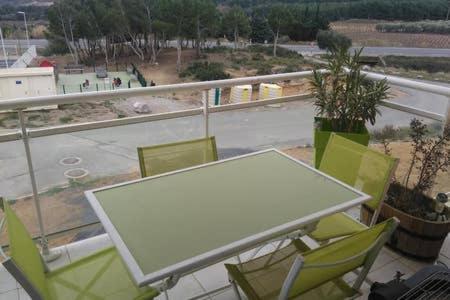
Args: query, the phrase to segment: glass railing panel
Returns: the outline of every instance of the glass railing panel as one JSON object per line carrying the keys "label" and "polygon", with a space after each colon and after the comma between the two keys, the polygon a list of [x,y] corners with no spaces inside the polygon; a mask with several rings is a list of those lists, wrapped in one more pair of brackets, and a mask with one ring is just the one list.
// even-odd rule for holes
{"label": "glass railing panel", "polygon": [[[85,197],[84,191],[140,178],[139,166],[136,147],[141,146],[154,145],[197,138],[204,136],[203,116],[195,116],[101,129],[35,138],[30,139],[30,145],[46,233],[50,235],[52,245],[80,240],[101,233],[101,227],[94,225],[98,220]],[[9,186],[10,200],[14,201],[14,207],[34,237],[39,235],[33,199],[30,194],[29,179],[25,156],[20,154],[20,169],[16,173],[22,174],[23,179],[17,178],[19,184],[14,184],[14,174],[3,173],[2,183]],[[7,159],[3,162],[6,168],[14,164],[14,160]],[[22,152],[23,146],[20,140],[15,147]],[[21,181],[27,181],[23,188]]]}
{"label": "glass railing panel", "polygon": [[220,158],[225,158],[265,149],[270,148],[285,149],[309,147],[312,152],[313,123],[314,109],[310,100],[299,101],[270,105],[259,107],[214,113],[210,114],[210,134],[215,135],[219,151]]}
{"label": "glass railing panel", "polygon": [[[22,207],[29,206],[33,203],[26,200],[32,193],[29,174],[27,171],[27,161],[25,158],[25,150],[23,142],[20,140],[16,141],[4,142],[0,143],[0,196],[9,201],[11,201],[13,207],[20,216],[22,220],[25,220],[30,229],[38,227],[36,222],[35,224],[35,210],[27,209],[22,210]],[[8,240],[6,236],[6,231],[4,230],[0,234],[0,245],[6,244]],[[0,219],[3,219],[3,211],[0,209]]]}
{"label": "glass railing panel", "polygon": [[[375,126],[369,126],[369,130],[371,134],[371,142],[370,146],[399,159],[399,165],[396,172],[395,180],[401,184],[404,184],[413,159],[412,153],[414,148],[411,135],[412,131],[410,126],[412,121],[416,119],[426,126],[426,133],[423,139],[429,141],[428,145],[431,145],[432,139],[436,139],[442,134],[445,124],[441,121],[402,112],[388,108],[381,108],[382,116],[378,117]],[[433,197],[439,192],[447,192],[450,175],[444,172],[438,172],[436,179],[436,184],[426,193]],[[416,183],[420,172],[418,168],[421,166],[421,161],[416,159],[416,164],[410,169],[412,170],[409,183],[409,187]],[[419,154],[419,157],[424,156]]]}

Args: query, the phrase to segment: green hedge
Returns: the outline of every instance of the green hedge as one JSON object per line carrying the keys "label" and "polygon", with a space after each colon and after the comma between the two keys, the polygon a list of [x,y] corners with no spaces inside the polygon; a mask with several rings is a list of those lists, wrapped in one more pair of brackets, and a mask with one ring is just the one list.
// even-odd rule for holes
{"label": "green hedge", "polygon": [[344,35],[334,31],[326,30],[328,31],[319,31],[318,35],[317,36],[317,43],[319,48],[321,49],[325,49],[330,51],[334,51],[343,48],[348,49],[350,48],[352,44],[352,40]]}
{"label": "green hedge", "polygon": [[146,87],[147,86],[147,82],[145,78],[142,74],[132,62],[132,73],[136,76],[142,87]]}
{"label": "green hedge", "polygon": [[386,23],[377,24],[376,29],[381,32],[386,32],[409,33],[423,33],[446,34],[450,34],[450,21],[431,21],[427,20],[429,21],[413,22]]}
{"label": "green hedge", "polygon": [[450,72],[450,57],[419,57],[397,56],[387,56],[383,58],[388,67],[403,68],[409,70],[426,71],[430,73],[443,72]]}
{"label": "green hedge", "polygon": [[183,71],[179,76],[182,77],[192,76],[197,79],[201,81],[206,81],[215,80],[226,79],[230,78],[230,74],[226,73],[224,70],[224,66],[222,63],[198,62],[194,62]]}

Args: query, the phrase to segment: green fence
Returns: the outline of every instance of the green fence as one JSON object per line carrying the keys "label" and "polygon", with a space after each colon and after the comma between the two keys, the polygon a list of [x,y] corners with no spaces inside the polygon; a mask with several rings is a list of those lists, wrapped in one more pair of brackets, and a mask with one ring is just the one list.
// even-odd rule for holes
{"label": "green fence", "polygon": [[131,63],[132,69],[132,73],[136,76],[142,87],[146,87],[147,86],[147,82],[143,75],[142,74],[133,63]]}
{"label": "green fence", "polygon": [[58,85],[58,94],[66,94],[77,93],[101,91],[106,91],[122,89],[127,89],[132,87],[131,82],[129,79],[128,82],[124,83],[119,87],[115,86],[111,83],[93,83],[88,86],[84,86],[81,84],[64,84]]}

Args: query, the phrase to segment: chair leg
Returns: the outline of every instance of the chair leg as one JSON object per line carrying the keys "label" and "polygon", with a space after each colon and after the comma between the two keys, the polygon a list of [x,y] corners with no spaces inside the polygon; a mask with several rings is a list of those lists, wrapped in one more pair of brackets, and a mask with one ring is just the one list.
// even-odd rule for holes
{"label": "chair leg", "polygon": [[[364,283],[365,281],[368,285],[372,285],[374,282],[368,277],[370,276],[366,276],[364,279]],[[360,275],[360,271],[358,270],[353,270],[352,272],[358,276]]]}
{"label": "chair leg", "polygon": [[242,300],[238,287],[235,281],[231,279],[230,278],[230,282],[234,292],[238,300]]}

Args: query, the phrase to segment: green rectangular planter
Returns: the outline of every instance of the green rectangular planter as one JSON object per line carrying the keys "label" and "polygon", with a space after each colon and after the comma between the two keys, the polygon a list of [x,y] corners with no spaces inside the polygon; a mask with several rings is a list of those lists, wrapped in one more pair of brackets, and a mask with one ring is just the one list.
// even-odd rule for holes
{"label": "green rectangular planter", "polygon": [[[332,129],[330,120],[323,118],[315,117],[315,124],[320,124],[319,126],[314,128],[314,143],[315,153],[314,162],[315,168],[319,168],[321,160],[331,134],[333,132]],[[360,127],[358,131],[353,133],[341,132],[334,132],[337,134],[345,138],[353,141],[360,144],[367,146],[369,142],[370,136],[368,131],[364,124],[361,121]]]}

